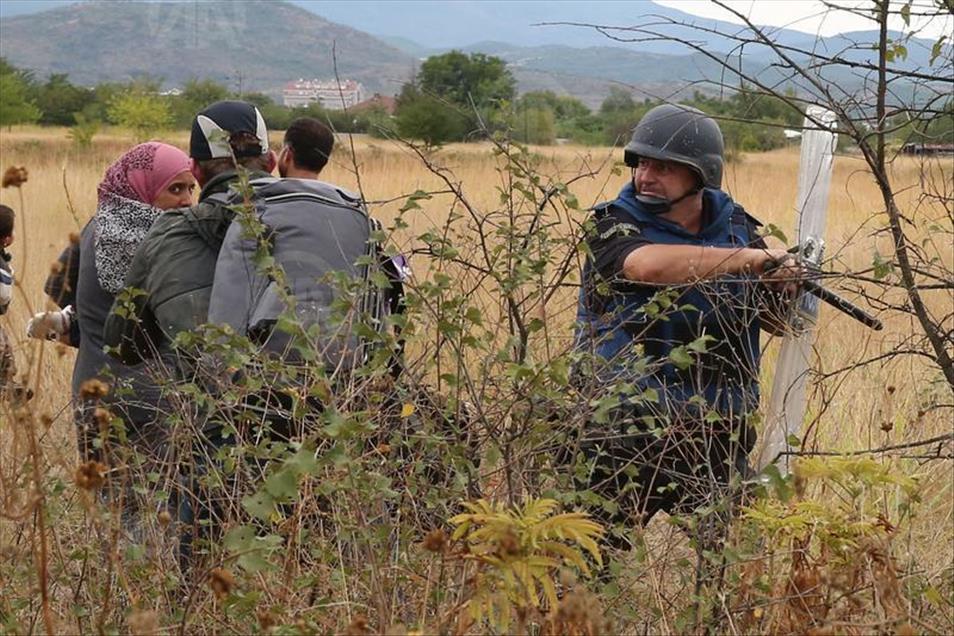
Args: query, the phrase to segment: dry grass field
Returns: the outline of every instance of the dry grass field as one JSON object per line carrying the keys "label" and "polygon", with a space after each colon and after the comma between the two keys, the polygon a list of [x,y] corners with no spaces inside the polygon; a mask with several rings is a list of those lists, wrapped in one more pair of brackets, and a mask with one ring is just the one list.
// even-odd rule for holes
{"label": "dry grass field", "polygon": [[[64,130],[22,127],[0,131],[0,169],[21,164],[29,170],[29,181],[20,188],[0,190],[0,201],[18,211],[16,241],[11,248],[20,289],[11,310],[0,322],[14,340],[21,369],[30,369],[30,385],[36,388],[35,409],[53,416],[53,424],[39,435],[48,470],[71,475],[77,463],[67,405],[72,353],[47,346],[42,350],[23,336],[27,318],[46,305],[42,287],[52,261],[95,210],[96,186],[106,166],[133,142],[119,130],[99,133],[90,149],[73,148]],[[937,387],[938,373],[917,356],[898,357],[823,379],[810,388],[811,448],[827,451],[849,451],[911,442],[952,431],[951,409],[925,409]],[[954,463],[948,459],[883,459],[919,482],[921,503],[912,519],[899,529],[895,541],[899,570],[919,573],[950,600],[954,554]],[[832,184],[827,235],[827,267],[836,271],[860,272],[870,267],[875,253],[890,254],[880,195],[861,158],[849,155],[837,157]],[[323,178],[363,193],[374,215],[388,225],[409,194],[417,190],[440,191],[447,187],[405,148],[386,140],[343,138]],[[798,164],[798,147],[761,154],[746,154],[727,168],[725,189],[763,222],[777,225],[792,241]],[[816,346],[816,369],[824,374],[891,351],[919,328],[910,317],[883,311],[884,331],[874,332],[823,305]],[[614,196],[626,177],[610,172],[621,153],[615,149],[563,146],[537,149],[540,173],[563,181],[590,169],[596,175],[574,182],[570,188],[584,208]],[[480,210],[499,207],[499,190],[507,185],[488,144],[450,145],[435,155],[433,160],[450,169],[471,203]],[[437,194],[403,217],[410,224],[392,239],[404,251],[420,246],[415,236],[444,222],[453,197]],[[908,210],[929,204],[921,201],[925,165],[914,159],[900,157],[890,166],[900,203]],[[24,460],[10,444],[12,422],[0,418],[0,473],[8,480]],[[548,312],[553,338],[568,339],[575,292],[569,292]],[[864,307],[865,299],[855,292],[863,284],[836,280],[829,284]],[[673,531],[657,520],[650,529],[649,545],[673,540]],[[763,383],[771,381],[778,341],[769,341],[763,371]],[[952,168],[942,163],[926,166],[928,176],[950,184]],[[949,310],[954,301],[949,291],[932,295],[927,301],[938,311]],[[53,604],[61,618],[66,612],[69,584],[63,580]],[[926,227],[910,229],[919,241],[950,241],[950,234],[935,235]],[[952,625],[949,606],[918,631]],[[658,602],[657,587],[649,585],[631,593],[649,603]],[[952,266],[954,245],[932,246]],[[2,527],[15,521],[0,515],[0,543],[12,538]],[[428,263],[422,258],[414,261],[417,276],[428,276]],[[186,148],[185,132],[162,139]],[[580,210],[568,223],[582,223],[586,214]],[[12,581],[0,573],[0,594]],[[0,499],[7,504],[18,498],[7,491]],[[0,559],[13,555],[0,544]],[[625,600],[606,600],[611,609]],[[895,504],[883,501],[886,511]]]}

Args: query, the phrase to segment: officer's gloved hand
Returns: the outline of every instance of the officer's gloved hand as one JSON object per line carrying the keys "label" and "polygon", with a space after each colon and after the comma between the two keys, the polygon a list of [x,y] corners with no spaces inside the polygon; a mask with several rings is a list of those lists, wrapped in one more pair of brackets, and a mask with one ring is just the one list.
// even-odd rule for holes
{"label": "officer's gloved hand", "polygon": [[54,340],[58,339],[63,335],[69,333],[74,315],[73,307],[71,305],[61,310],[41,312],[34,315],[27,323],[27,336],[31,338]]}

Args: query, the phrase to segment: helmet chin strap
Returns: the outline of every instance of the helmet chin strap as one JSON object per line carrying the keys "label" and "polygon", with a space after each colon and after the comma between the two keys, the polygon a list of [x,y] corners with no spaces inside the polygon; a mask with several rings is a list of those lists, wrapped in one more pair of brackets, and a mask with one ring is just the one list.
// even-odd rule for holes
{"label": "helmet chin strap", "polygon": [[671,207],[683,200],[700,192],[704,188],[699,184],[697,184],[682,195],[672,200],[660,197],[648,195],[636,194],[636,198],[648,212],[654,215],[658,215],[668,213],[673,208]]}

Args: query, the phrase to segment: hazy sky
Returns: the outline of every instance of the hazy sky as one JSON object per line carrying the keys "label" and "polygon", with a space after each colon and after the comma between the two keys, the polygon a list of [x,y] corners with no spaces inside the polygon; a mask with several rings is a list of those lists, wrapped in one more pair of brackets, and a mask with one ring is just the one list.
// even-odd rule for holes
{"label": "hazy sky", "polygon": [[[786,27],[813,34],[826,36],[848,31],[869,30],[874,28],[873,23],[863,17],[843,11],[834,11],[827,9],[821,0],[724,0],[726,4],[751,18],[755,24]],[[692,14],[734,22],[740,22],[731,13],[707,0],[654,0],[657,2]],[[33,12],[70,3],[76,0],[0,0],[0,17]],[[954,40],[954,18],[936,19],[927,25],[912,15],[912,25],[922,28],[920,37],[936,38],[945,33]],[[870,8],[873,4],[872,0],[830,0],[830,2],[849,8]],[[933,6],[934,0],[914,0],[912,14],[919,13],[918,7],[925,9]],[[891,28],[901,30],[903,26],[900,16],[896,16]],[[898,10],[903,3],[899,0],[892,0],[892,7]],[[435,0],[436,6],[449,0]],[[582,6],[586,1],[579,1]]]}
{"label": "hazy sky", "polygon": [[[724,4],[747,16],[755,24],[784,27],[818,35],[827,36],[850,31],[871,30],[875,28],[872,21],[845,11],[830,10],[821,0],[722,0]],[[911,27],[920,28],[919,37],[937,38],[944,34],[951,38],[954,21],[950,16],[945,20],[935,19],[927,23],[914,15],[935,7],[933,0],[914,0],[912,7]],[[707,0],[654,0],[658,3],[696,15],[739,23],[743,23],[727,10]],[[870,0],[830,0],[829,3],[848,8],[870,9],[874,3]],[[890,28],[900,30],[905,26],[900,16],[893,16]],[[900,10],[902,2],[892,1],[892,10]]]}

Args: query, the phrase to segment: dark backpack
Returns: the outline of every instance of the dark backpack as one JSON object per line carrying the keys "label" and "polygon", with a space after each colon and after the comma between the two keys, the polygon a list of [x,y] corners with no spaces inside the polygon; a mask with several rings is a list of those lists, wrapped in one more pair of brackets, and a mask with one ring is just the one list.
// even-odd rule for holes
{"label": "dark backpack", "polygon": [[[251,181],[255,217],[264,225],[258,237],[250,236],[238,212],[225,236],[218,255],[208,314],[209,322],[231,325],[237,333],[247,336],[265,350],[288,359],[299,358],[291,346],[293,335],[275,326],[287,311],[308,331],[310,344],[323,358],[328,368],[351,368],[361,363],[369,353],[368,343],[354,333],[355,320],[366,319],[373,329],[383,330],[385,313],[402,308],[403,287],[388,269],[375,236],[381,225],[368,215],[359,197],[330,184],[312,180],[264,178]],[[341,292],[333,280],[343,274],[346,280],[363,282],[365,292],[350,313],[333,306]],[[284,274],[273,277],[252,261],[262,245]],[[242,194],[232,191],[213,196],[230,205],[242,205]],[[376,269],[387,275],[390,285],[382,290],[370,280]]]}

